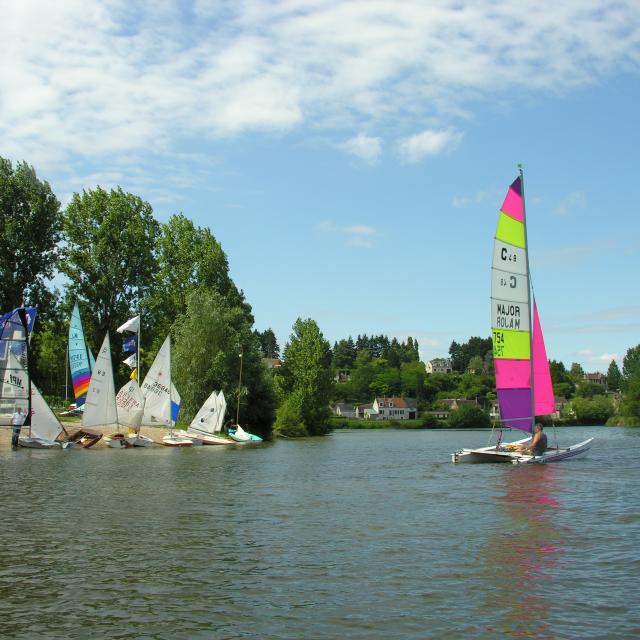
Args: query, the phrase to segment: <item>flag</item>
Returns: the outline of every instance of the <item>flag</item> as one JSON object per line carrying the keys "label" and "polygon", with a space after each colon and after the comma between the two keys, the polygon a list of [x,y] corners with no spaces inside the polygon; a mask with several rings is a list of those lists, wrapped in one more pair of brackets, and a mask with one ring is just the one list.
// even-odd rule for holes
{"label": "flag", "polygon": [[134,368],[130,375],[130,380],[137,380],[137,368]]}
{"label": "flag", "polygon": [[133,335],[123,339],[123,352],[128,353],[135,352],[137,344],[136,335]]}
{"label": "flag", "polygon": [[[12,318],[19,310],[19,307],[11,311],[0,316],[0,334],[4,334],[4,329],[8,323],[11,324],[22,324],[18,317]],[[27,330],[29,334],[33,329],[37,312],[37,307],[24,307],[25,315],[26,313]],[[2,335],[2,339],[6,339],[6,335]]]}
{"label": "flag", "polygon": [[136,366],[136,354],[134,353],[123,361],[123,364],[125,364],[131,368],[135,368]]}
{"label": "flag", "polygon": [[140,326],[140,316],[136,316],[129,320],[115,330],[119,333],[123,333],[124,331],[137,332]]}

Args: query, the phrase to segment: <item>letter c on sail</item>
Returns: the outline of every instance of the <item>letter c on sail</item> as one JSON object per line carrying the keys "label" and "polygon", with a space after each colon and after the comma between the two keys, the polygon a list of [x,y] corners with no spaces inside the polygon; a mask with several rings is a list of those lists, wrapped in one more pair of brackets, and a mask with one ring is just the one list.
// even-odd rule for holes
{"label": "letter c on sail", "polygon": [[510,277],[510,288],[516,288],[516,277],[512,275]]}

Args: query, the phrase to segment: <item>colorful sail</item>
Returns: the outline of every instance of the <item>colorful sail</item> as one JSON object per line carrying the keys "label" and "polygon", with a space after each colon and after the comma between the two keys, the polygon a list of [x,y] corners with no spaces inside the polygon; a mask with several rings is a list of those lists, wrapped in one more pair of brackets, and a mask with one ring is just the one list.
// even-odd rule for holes
{"label": "colorful sail", "polygon": [[76,405],[78,408],[84,405],[90,382],[92,369],[85,340],[78,304],[76,303],[73,309],[70,322],[68,339],[69,343],[69,363]]}
{"label": "colorful sail", "polygon": [[510,186],[500,212],[495,238],[492,271],[492,331],[497,393],[502,423],[506,426],[532,432],[533,416],[531,379],[531,341],[529,280],[521,178],[519,176]]}
{"label": "colorful sail", "polygon": [[547,415],[555,413],[555,402],[549,365],[546,352],[542,331],[538,314],[537,306],[534,299],[533,354],[534,390],[534,411],[535,415]]}
{"label": "colorful sail", "polygon": [[501,209],[495,238],[492,271],[492,331],[497,393],[502,423],[506,426],[532,432],[534,416],[550,414],[556,411],[549,367],[536,304],[533,300],[533,327],[531,327],[531,300],[525,228],[525,213],[521,177],[518,177],[510,186]]}

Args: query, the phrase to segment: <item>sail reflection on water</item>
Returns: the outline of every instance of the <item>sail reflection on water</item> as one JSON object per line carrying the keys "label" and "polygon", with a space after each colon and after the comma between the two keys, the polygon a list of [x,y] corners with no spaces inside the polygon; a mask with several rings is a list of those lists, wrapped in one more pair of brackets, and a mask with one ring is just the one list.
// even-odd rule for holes
{"label": "sail reflection on water", "polygon": [[549,614],[552,604],[550,595],[555,589],[558,573],[561,569],[564,542],[570,534],[568,526],[558,524],[562,506],[557,497],[559,493],[557,482],[558,467],[551,465],[525,465],[505,469],[505,474],[501,478],[505,492],[497,498],[500,520],[505,525],[490,538],[483,558],[494,589],[487,592],[487,604],[490,610],[503,612],[499,617],[500,628],[490,630],[504,637],[521,638],[555,638],[549,622]]}

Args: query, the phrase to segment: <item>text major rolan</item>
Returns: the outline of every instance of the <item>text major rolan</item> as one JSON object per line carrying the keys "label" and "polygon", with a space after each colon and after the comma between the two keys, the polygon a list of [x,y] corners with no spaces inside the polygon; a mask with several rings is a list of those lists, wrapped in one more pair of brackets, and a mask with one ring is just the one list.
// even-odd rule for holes
{"label": "text major rolan", "polygon": [[507,304],[500,302],[496,302],[496,328],[511,329],[519,330],[521,327],[521,310],[519,304]]}

